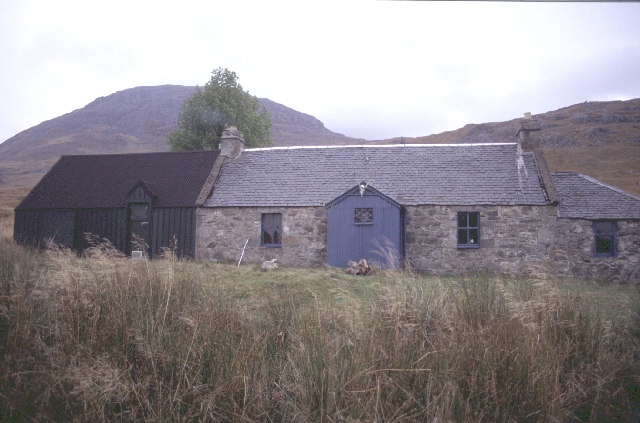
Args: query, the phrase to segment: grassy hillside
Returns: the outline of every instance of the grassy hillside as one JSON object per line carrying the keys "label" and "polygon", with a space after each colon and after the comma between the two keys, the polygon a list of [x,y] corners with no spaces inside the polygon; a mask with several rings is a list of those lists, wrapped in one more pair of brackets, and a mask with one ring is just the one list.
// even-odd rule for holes
{"label": "grassy hillside", "polygon": [[630,193],[640,197],[640,142],[635,145],[617,143],[582,149],[566,147],[545,149],[545,156],[552,170],[569,170],[579,172],[596,178],[611,185],[621,188]]}
{"label": "grassy hillside", "polygon": [[152,262],[127,260],[108,248],[96,248],[88,258],[79,258],[64,251],[37,252],[16,246],[9,238],[10,225],[4,225],[0,248],[0,421],[392,421],[632,421],[640,408],[639,287],[560,281],[500,278],[487,275],[435,279],[410,273],[383,273],[364,278],[349,276],[337,269],[279,269],[268,273],[256,267],[176,261],[171,255]]}

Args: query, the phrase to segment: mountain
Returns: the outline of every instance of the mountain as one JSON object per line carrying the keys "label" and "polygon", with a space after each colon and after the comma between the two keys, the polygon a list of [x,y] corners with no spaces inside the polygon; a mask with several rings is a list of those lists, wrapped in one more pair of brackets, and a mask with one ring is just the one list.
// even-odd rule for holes
{"label": "mountain", "polygon": [[97,99],[83,108],[45,122],[21,132],[0,145],[0,197],[7,199],[7,203],[14,203],[32,187],[61,155],[74,154],[137,152],[166,150],[166,134],[176,127],[176,119],[182,103],[193,91],[194,87],[163,86],[161,87],[141,87],[123,91]]}
{"label": "mountain", "polygon": [[[117,92],[108,96],[99,98],[82,108],[45,122],[21,132],[0,145],[0,203],[14,206],[62,155],[168,151],[166,135],[177,128],[177,118],[184,101],[193,94],[196,87],[165,85],[152,87],[137,87]],[[299,112],[268,99],[260,99],[261,103],[272,115],[272,138],[277,146],[360,144],[367,141],[360,139],[350,138],[326,129],[321,121],[312,116]]]}
{"label": "mountain", "polygon": [[[177,118],[183,103],[194,91],[196,87],[165,85],[161,86],[131,88],[97,99],[86,106],[28,129],[0,144],[0,204],[15,206],[61,155],[163,151],[167,150],[166,135],[177,127]],[[640,99],[626,101],[592,102],[578,104],[535,116],[543,129],[540,134],[548,161],[552,170],[572,170],[587,174],[640,196]],[[373,141],[353,138],[330,131],[315,117],[299,112],[268,99],[259,100],[272,116],[272,138],[277,146],[308,145],[336,145],[374,143],[416,143],[513,142],[520,118],[502,122],[470,124],[456,130],[415,138],[397,138]]]}
{"label": "mountain", "polygon": [[333,132],[325,128],[323,123],[313,116],[296,111],[290,108],[265,98],[260,98],[260,103],[270,112],[272,119],[272,138],[276,146],[324,145],[338,145],[361,144],[368,143],[369,141],[362,139],[348,137],[344,135]]}

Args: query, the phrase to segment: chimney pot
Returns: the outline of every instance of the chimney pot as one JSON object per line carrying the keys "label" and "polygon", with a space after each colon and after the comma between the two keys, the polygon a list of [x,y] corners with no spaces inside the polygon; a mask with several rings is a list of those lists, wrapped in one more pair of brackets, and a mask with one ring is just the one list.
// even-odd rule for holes
{"label": "chimney pot", "polygon": [[524,115],[524,119],[530,120],[532,117],[531,112],[525,112]]}

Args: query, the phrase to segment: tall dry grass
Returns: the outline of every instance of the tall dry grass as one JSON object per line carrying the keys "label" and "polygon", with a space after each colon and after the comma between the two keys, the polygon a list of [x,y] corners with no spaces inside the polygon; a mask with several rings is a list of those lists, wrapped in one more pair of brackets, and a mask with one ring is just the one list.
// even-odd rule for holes
{"label": "tall dry grass", "polygon": [[633,421],[639,408],[638,287],[499,278],[487,274],[456,278],[428,278],[409,273],[382,273],[370,278],[349,277],[333,270],[280,269],[269,273],[250,266],[236,267],[179,261],[169,253],[163,260],[131,261],[103,246],[82,259],[66,251],[41,252],[20,248],[4,237],[0,245],[1,298],[0,303],[0,421],[507,421]]}

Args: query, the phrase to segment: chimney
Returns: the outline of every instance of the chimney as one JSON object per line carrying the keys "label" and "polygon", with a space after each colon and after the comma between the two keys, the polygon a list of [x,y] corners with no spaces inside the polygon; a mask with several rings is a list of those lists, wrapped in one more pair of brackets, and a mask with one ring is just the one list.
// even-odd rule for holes
{"label": "chimney", "polygon": [[245,146],[244,135],[234,126],[229,126],[224,130],[220,139],[219,147],[220,149],[220,155],[232,159],[239,157]]}
{"label": "chimney", "polygon": [[539,125],[537,120],[533,119],[530,112],[526,112],[524,115],[524,119],[520,120],[520,127],[517,132],[516,136],[523,150],[528,150],[530,151],[539,148],[539,141],[535,133],[541,129]]}
{"label": "chimney", "polygon": [[206,201],[211,195],[214,187],[220,174],[222,167],[227,159],[234,159],[239,157],[245,146],[244,137],[242,133],[234,126],[230,126],[223,130],[219,145],[220,153],[215,162],[212,169],[203,186],[196,200],[196,204],[200,206],[204,205]]}
{"label": "chimney", "polygon": [[520,127],[516,135],[519,146],[519,150],[524,154],[533,154],[536,164],[542,186],[546,193],[548,201],[554,204],[558,204],[558,197],[555,189],[544,153],[541,147],[539,138],[537,132],[541,130],[539,123],[536,119],[533,119],[530,112],[526,112],[524,118],[520,122]]}

